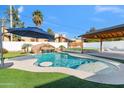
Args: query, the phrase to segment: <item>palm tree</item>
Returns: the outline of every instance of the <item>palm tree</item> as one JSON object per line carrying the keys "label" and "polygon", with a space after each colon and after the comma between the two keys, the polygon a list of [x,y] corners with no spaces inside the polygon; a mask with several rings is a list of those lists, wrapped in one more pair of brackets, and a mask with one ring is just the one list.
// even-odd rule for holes
{"label": "palm tree", "polygon": [[[33,18],[32,19],[36,26],[39,27],[40,27],[40,26],[43,22],[43,16],[41,11],[37,10],[33,12],[32,16]],[[38,41],[38,39],[35,40]]]}
{"label": "palm tree", "polygon": [[39,27],[43,22],[43,16],[41,11],[37,10],[33,12],[32,16],[33,18],[32,19],[36,26]]}

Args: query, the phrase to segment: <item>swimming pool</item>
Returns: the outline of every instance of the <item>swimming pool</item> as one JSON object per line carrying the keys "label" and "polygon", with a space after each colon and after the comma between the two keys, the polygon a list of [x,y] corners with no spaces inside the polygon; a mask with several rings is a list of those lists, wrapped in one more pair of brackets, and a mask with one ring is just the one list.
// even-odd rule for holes
{"label": "swimming pool", "polygon": [[37,65],[38,63],[38,65],[43,62],[52,62],[52,64],[53,62],[52,67],[63,67],[74,68],[74,69],[78,67],[82,64],[87,64],[96,62],[98,60],[83,58],[75,57],[65,53],[44,53],[42,54],[34,56],[38,59],[36,63]]}

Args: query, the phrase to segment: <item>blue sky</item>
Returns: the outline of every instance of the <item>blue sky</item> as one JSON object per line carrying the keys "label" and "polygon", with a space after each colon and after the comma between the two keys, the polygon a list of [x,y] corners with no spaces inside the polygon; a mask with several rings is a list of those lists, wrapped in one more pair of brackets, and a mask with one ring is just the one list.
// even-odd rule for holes
{"label": "blue sky", "polygon": [[[78,6],[55,6],[51,5],[46,6],[42,5],[41,6],[35,5],[36,6],[27,5],[23,5],[19,6],[15,6],[19,11],[19,15],[21,20],[24,21],[26,26],[35,26],[32,20],[32,13],[33,11],[38,9],[38,10],[42,11],[43,15],[44,15],[44,19],[43,23],[41,27],[42,28],[45,30],[47,30],[47,28],[52,28],[54,32],[60,33],[64,33],[65,34],[69,37],[72,38],[79,35],[84,33],[90,29],[91,27],[95,27],[97,29],[111,26],[115,25],[122,24],[124,23],[124,6],[99,6],[101,5],[96,6],[94,5],[90,6],[86,5]],[[0,18],[5,16],[4,15],[3,12],[6,11],[4,10],[10,6],[0,6]]]}

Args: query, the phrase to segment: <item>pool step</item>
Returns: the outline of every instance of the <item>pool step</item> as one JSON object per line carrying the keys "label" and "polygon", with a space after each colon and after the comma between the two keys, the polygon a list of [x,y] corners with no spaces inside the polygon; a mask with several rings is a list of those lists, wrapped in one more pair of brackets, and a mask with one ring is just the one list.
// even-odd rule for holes
{"label": "pool step", "polygon": [[94,63],[84,64],[81,65],[76,69],[85,71],[89,72],[93,72],[94,73],[108,68],[109,66],[106,64],[99,61],[98,61]]}

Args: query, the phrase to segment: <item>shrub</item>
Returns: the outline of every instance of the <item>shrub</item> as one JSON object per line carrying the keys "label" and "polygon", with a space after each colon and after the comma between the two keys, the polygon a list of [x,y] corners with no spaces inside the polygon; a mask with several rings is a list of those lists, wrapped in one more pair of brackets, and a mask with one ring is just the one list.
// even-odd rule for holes
{"label": "shrub", "polygon": [[[3,48],[3,54],[8,53],[8,50]],[[0,52],[1,54],[1,50],[0,48]]]}
{"label": "shrub", "polygon": [[31,46],[31,44],[23,44],[22,47],[22,49],[24,49]]}
{"label": "shrub", "polygon": [[33,46],[30,44],[23,44],[22,46],[22,50],[23,49],[25,53],[29,52],[29,47]]}
{"label": "shrub", "polygon": [[65,47],[66,46],[60,45],[59,47],[61,51],[64,51]]}
{"label": "shrub", "polygon": [[59,48],[65,48],[65,46],[61,45],[60,44]]}

